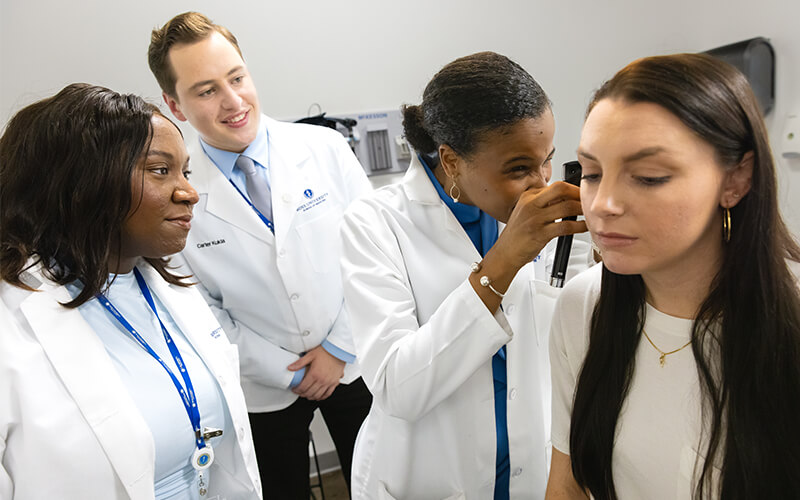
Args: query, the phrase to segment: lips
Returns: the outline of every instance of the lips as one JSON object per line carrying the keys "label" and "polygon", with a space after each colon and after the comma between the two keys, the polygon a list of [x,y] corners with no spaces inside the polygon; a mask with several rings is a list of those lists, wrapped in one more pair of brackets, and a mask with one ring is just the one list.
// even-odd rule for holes
{"label": "lips", "polygon": [[245,126],[249,121],[249,116],[250,110],[242,112],[222,120],[222,123],[230,127],[235,128],[239,128]]}
{"label": "lips", "polygon": [[187,215],[184,215],[165,219],[168,221],[188,230],[191,228],[191,224],[192,216],[191,214]]}
{"label": "lips", "polygon": [[596,244],[604,248],[618,248],[630,246],[636,242],[638,238],[620,233],[610,232],[593,232],[593,238]]}

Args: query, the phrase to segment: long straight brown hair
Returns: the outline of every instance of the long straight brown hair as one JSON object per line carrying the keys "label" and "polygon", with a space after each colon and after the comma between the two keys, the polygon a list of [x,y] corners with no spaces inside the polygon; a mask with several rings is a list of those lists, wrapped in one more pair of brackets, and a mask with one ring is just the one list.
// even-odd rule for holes
{"label": "long straight brown hair", "polygon": [[[749,151],[755,155],[751,189],[731,211],[733,233],[725,247],[722,264],[709,293],[699,310],[692,331],[692,347],[702,387],[703,409],[708,448],[695,493],[696,498],[750,499],[759,498],[800,498],[800,299],[797,284],[786,263],[800,260],[800,250],[785,226],[778,209],[775,168],[765,126],[755,98],[744,76],[732,66],[705,55],[682,54],[641,59],[626,66],[596,92],[587,113],[602,99],[655,103],[671,112],[713,148],[720,164],[733,169]],[[619,275],[603,269],[600,297],[592,315],[589,349],[579,376],[571,420],[570,450],[574,478],[598,499],[617,499],[611,466],[617,420],[633,376],[635,352],[641,338],[646,289],[640,275]],[[721,464],[722,474],[719,491],[713,491],[711,476],[713,464]]]}
{"label": "long straight brown hair", "polygon": [[[19,276],[28,267],[40,263],[46,275],[55,282],[63,285],[79,279],[83,285],[82,293],[64,306],[76,307],[93,298],[107,282],[112,255],[119,255],[122,223],[138,200],[132,200],[132,182],[142,182],[133,176],[136,165],[147,151],[153,134],[151,120],[154,114],[161,114],[157,107],[134,95],[123,95],[102,87],[79,83],[69,85],[53,96],[34,103],[17,112],[8,123],[0,141],[0,278],[18,287],[27,288]],[[171,284],[186,285],[167,271],[167,259],[145,259]]]}

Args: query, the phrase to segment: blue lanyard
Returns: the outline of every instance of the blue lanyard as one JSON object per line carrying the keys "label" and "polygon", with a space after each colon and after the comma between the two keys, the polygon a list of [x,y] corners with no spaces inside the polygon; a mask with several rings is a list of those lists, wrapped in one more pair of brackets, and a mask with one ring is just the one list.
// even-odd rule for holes
{"label": "blue lanyard", "polygon": [[248,204],[256,213],[274,235],[274,227],[273,223],[254,206],[250,200],[239,188],[233,181],[234,180],[229,179],[230,182],[237,191]]}
{"label": "blue lanyard", "polygon": [[192,383],[183,360],[168,331],[158,315],[152,296],[143,277],[135,266],[133,271],[140,289],[149,306],[158,320],[168,347],[186,385],[185,390],[173,372],[143,338],[101,292],[97,296],[98,300],[131,335],[147,353],[157,360],[162,367],[167,371],[180,395],[194,431],[198,449],[205,448],[205,442],[200,425],[200,415]]}
{"label": "blue lanyard", "polygon": [[[248,204],[256,213],[269,230],[274,234],[274,226],[272,221],[270,220],[255,207],[250,200],[239,188],[233,181],[230,177],[229,180],[234,187],[244,199]],[[267,165],[270,166],[271,164],[271,155],[270,146],[269,131],[267,127],[266,131],[267,153]]]}

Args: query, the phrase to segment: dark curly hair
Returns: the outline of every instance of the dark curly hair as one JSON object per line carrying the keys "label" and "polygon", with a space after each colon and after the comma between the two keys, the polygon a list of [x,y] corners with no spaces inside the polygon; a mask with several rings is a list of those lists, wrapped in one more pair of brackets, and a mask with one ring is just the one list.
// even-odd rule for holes
{"label": "dark curly hair", "polygon": [[[15,286],[28,289],[19,276],[25,269],[40,263],[47,277],[61,285],[80,280],[83,285],[82,293],[64,306],[77,307],[94,297],[107,282],[112,256],[120,254],[121,228],[133,204],[131,195],[134,169],[149,147],[153,132],[151,120],[154,114],[162,115],[157,107],[132,94],[120,94],[102,87],[78,83],[69,85],[53,96],[34,103],[17,112],[8,123],[0,141],[0,278]],[[169,283],[183,285],[181,278],[168,273],[166,259],[146,259]]]}

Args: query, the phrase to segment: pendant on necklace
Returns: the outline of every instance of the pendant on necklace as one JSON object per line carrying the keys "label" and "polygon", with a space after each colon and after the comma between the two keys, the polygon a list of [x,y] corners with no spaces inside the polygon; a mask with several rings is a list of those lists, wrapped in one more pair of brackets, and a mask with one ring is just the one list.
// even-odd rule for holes
{"label": "pendant on necklace", "polygon": [[665,365],[665,356],[667,355],[662,353],[659,358],[659,362],[661,367],[663,368]]}

